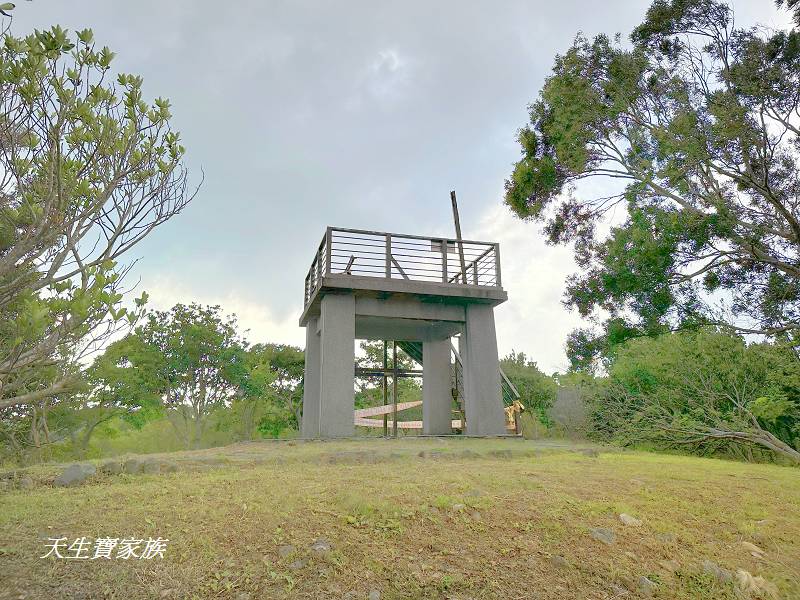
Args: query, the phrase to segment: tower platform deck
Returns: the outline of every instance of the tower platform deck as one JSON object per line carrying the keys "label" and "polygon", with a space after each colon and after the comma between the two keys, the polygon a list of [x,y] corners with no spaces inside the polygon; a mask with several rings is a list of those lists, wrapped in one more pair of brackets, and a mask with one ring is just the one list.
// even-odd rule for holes
{"label": "tower platform deck", "polygon": [[299,325],[305,326],[309,318],[320,314],[320,299],[325,293],[340,291],[352,293],[358,297],[384,299],[390,295],[397,298],[412,297],[416,300],[434,304],[453,304],[482,303],[494,306],[507,300],[507,295],[502,286],[499,247],[497,243],[363,230],[329,227],[320,243],[305,279],[304,294],[304,308]]}

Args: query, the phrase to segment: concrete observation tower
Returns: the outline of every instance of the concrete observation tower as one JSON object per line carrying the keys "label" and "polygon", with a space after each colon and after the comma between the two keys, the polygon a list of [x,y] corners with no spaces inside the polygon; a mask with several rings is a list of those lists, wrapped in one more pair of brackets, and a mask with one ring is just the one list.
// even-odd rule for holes
{"label": "concrete observation tower", "polygon": [[[396,377],[422,375],[422,431],[429,435],[447,435],[458,429],[472,436],[491,436],[508,434],[504,405],[514,401],[517,392],[500,370],[493,308],[508,299],[501,283],[499,244],[495,243],[328,227],[315,255],[305,281],[304,309],[299,324],[306,328],[305,378],[303,405],[302,436],[308,438],[352,437],[358,417],[354,409],[354,375],[382,376],[386,404],[386,380],[391,377],[395,383],[394,406],[382,411],[377,406],[371,414],[384,414],[383,427],[387,433],[387,413],[392,411],[392,430],[397,433]],[[355,367],[355,339],[391,340],[422,366],[421,370],[400,373],[395,363],[361,373]],[[453,421],[454,413],[462,418]]]}

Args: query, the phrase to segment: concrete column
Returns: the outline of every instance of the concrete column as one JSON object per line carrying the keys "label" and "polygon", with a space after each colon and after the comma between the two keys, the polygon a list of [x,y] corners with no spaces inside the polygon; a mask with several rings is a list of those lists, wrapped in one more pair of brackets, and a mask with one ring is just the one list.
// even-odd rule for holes
{"label": "concrete column", "polygon": [[452,416],[452,410],[450,348],[450,339],[423,342],[423,433],[429,435],[451,434],[452,430],[451,424]]}
{"label": "concrete column", "polygon": [[500,383],[499,364],[493,306],[481,304],[469,304],[466,308],[466,318],[465,329],[460,345],[464,371],[464,387],[467,435],[505,435],[505,422]]}
{"label": "concrete column", "polygon": [[353,294],[327,294],[321,299],[320,352],[320,401],[319,434],[321,438],[340,437],[349,437],[354,435],[354,378],[355,302]]}
{"label": "concrete column", "polygon": [[320,324],[318,318],[310,318],[306,324],[306,338],[302,418],[301,429],[301,437],[306,438],[320,438],[320,371],[321,363],[320,359],[321,341],[318,329]]}

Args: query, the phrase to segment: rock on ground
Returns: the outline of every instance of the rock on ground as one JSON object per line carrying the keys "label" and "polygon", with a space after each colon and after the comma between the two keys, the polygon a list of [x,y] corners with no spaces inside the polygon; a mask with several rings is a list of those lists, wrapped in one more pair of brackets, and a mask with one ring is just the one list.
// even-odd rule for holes
{"label": "rock on ground", "polygon": [[623,513],[619,515],[620,522],[627,526],[631,526],[638,527],[642,525],[642,521],[628,514]]}
{"label": "rock on ground", "polygon": [[96,473],[96,467],[91,464],[76,464],[68,465],[66,470],[56,477],[53,484],[60,487],[67,487],[80,484]]}
{"label": "rock on ground", "polygon": [[160,462],[153,460],[148,460],[143,463],[142,469],[143,473],[148,474],[160,474],[161,470],[161,466]]}
{"label": "rock on ground", "polygon": [[714,562],[706,559],[703,563],[703,569],[705,573],[713,575],[720,583],[727,584],[733,581],[733,576],[731,572],[722,568]]}
{"label": "rock on ground", "polygon": [[418,452],[417,457],[425,459],[435,459],[433,460],[445,458],[445,452],[439,450],[423,451]]}
{"label": "rock on ground", "polygon": [[142,471],[143,463],[140,459],[130,459],[124,462],[124,472],[131,474],[137,474]]}
{"label": "rock on ground", "polygon": [[655,594],[656,585],[654,582],[645,576],[640,576],[638,580],[638,588],[642,595],[646,597],[651,597]]}
{"label": "rock on ground", "polygon": [[323,554],[331,551],[332,547],[331,543],[325,538],[318,538],[311,544],[310,549],[314,552],[318,554]]}
{"label": "rock on ground", "polygon": [[120,474],[123,469],[123,464],[117,461],[107,461],[100,466],[100,471],[104,473],[113,475]]}
{"label": "rock on ground", "polygon": [[288,565],[289,569],[294,571],[299,570],[303,568],[307,565],[308,561],[307,559],[298,559]]}
{"label": "rock on ground", "polygon": [[591,528],[590,531],[591,535],[594,539],[599,541],[607,545],[613,544],[615,540],[615,534],[613,530],[605,528]]}
{"label": "rock on ground", "polygon": [[323,455],[320,457],[322,462],[329,464],[375,464],[386,460],[386,457],[376,454],[363,451],[341,451]]}
{"label": "rock on ground", "polygon": [[512,451],[508,449],[502,450],[493,450],[488,453],[491,456],[496,458],[511,459],[513,456]]}
{"label": "rock on ground", "polygon": [[675,560],[663,560],[658,563],[663,569],[670,573],[676,573],[680,568],[680,564]]}
{"label": "rock on ground", "polygon": [[765,551],[751,542],[744,541],[740,543],[745,549],[751,553],[751,555],[757,558],[763,558],[765,554]]}

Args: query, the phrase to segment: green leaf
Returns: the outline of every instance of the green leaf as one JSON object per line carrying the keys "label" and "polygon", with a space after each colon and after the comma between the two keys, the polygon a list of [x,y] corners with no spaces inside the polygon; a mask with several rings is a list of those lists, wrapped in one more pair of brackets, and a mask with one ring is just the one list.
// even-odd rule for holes
{"label": "green leaf", "polygon": [[87,28],[76,33],[79,40],[85,44],[90,44],[93,40],[93,31]]}
{"label": "green leaf", "polygon": [[767,423],[774,423],[781,417],[790,414],[795,405],[783,394],[774,394],[766,396],[760,397],[751,402],[749,406],[751,412],[758,418]]}

